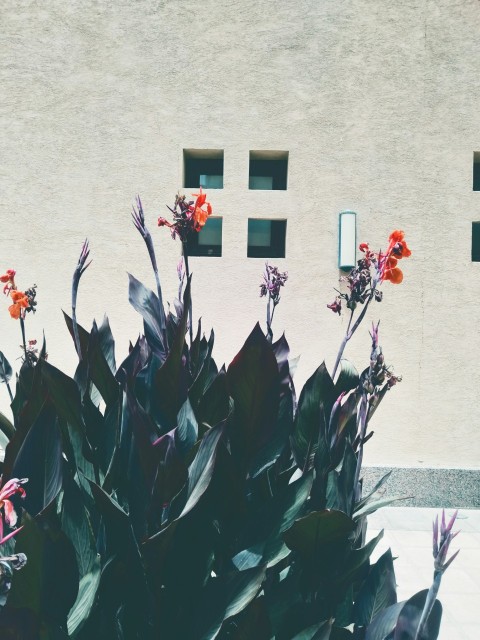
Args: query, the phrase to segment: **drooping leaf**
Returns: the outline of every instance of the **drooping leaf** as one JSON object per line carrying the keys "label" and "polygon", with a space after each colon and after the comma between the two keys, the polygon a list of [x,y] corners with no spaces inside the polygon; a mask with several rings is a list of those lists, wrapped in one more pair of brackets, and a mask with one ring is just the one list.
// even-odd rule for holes
{"label": "drooping leaf", "polygon": [[311,461],[318,448],[319,440],[323,440],[322,446],[326,448],[326,430],[334,397],[334,385],[324,363],[323,363],[307,381],[300,395],[293,433],[291,437],[292,450],[298,466],[303,469],[311,465]]}
{"label": "drooping leaf", "polygon": [[230,426],[232,446],[244,460],[250,460],[255,453],[269,440],[275,428],[278,411],[280,387],[278,365],[271,346],[257,323],[247,340],[228,368],[227,373],[227,383],[230,396],[234,399],[234,416]]}
{"label": "drooping leaf", "polygon": [[363,584],[357,597],[355,604],[355,623],[360,626],[367,627],[379,613],[397,602],[396,589],[396,584],[392,553],[389,548],[377,561],[371,568],[368,577]]}
{"label": "drooping leaf", "polygon": [[142,315],[145,326],[145,334],[150,347],[154,352],[163,357],[166,352],[167,346],[165,342],[166,338],[166,326],[162,326],[162,316],[159,299],[153,291],[149,289],[133,276],[128,273],[129,281],[129,301],[138,313]]}
{"label": "drooping leaf", "polygon": [[330,636],[331,636],[332,622],[328,620],[326,620],[308,627],[294,636],[293,640],[329,640]]}
{"label": "drooping leaf", "polygon": [[13,466],[13,476],[20,478],[28,478],[29,482],[26,488],[26,497],[23,504],[26,509],[33,517],[44,510],[56,497],[61,490],[62,482],[62,453],[60,433],[57,423],[56,414],[52,407],[46,405],[35,421],[27,435],[18,453]]}

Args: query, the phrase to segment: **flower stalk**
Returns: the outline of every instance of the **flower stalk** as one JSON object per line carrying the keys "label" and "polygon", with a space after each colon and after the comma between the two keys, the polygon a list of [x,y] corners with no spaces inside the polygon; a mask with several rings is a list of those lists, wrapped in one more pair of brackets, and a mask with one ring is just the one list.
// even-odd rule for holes
{"label": "flower stalk", "polygon": [[440,529],[439,529],[438,514],[433,524],[433,545],[434,571],[433,582],[429,589],[425,603],[416,632],[414,640],[420,640],[424,637],[429,616],[432,610],[440,588],[442,578],[444,573],[456,557],[460,550],[458,550],[450,557],[448,561],[446,560],[450,545],[453,539],[458,535],[459,531],[453,533],[452,529],[458,514],[458,510],[455,511],[447,525],[443,508]]}
{"label": "flower stalk", "polygon": [[90,251],[88,242],[88,238],[84,240],[81,251],[73,276],[72,283],[72,322],[75,346],[79,360],[82,360],[82,354],[76,313],[78,289],[81,277],[92,261],[87,262]]}

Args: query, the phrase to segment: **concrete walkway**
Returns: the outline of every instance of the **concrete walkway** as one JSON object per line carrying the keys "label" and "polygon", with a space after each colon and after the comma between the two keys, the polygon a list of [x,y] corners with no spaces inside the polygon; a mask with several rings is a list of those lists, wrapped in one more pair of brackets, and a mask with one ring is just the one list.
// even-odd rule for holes
{"label": "concrete walkway", "polygon": [[[374,561],[390,547],[393,555],[398,558],[394,562],[397,584],[398,601],[405,600],[418,591],[430,587],[433,575],[432,536],[432,523],[436,515],[441,513],[440,509],[409,507],[391,507],[382,509],[368,517],[368,540],[384,528],[384,537],[376,548],[372,560]],[[443,615],[439,640],[479,640],[480,636],[480,510],[462,509],[459,513],[454,530],[462,531],[451,543],[451,554],[460,548],[460,553],[447,570],[443,577],[439,597],[443,607]],[[447,519],[453,514],[453,509],[447,509],[446,513]]]}

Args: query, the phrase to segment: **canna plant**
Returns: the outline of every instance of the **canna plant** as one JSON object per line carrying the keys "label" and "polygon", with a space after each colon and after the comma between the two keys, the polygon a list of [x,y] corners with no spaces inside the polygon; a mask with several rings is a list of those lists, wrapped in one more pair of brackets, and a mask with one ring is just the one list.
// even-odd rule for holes
{"label": "canna plant", "polygon": [[[410,255],[402,232],[393,232],[386,253],[374,254],[363,244],[364,257],[347,278],[348,293],[339,293],[333,311],[345,303],[352,314],[332,376],[322,362],[297,395],[286,336],[273,340],[272,318],[288,275],[267,265],[260,293],[267,297],[267,333],[257,323],[229,367],[218,367],[213,358],[214,333],[203,335],[200,321],[193,327],[187,236],[200,232],[212,210],[201,190],[194,201],[178,196],[172,209],[173,222],[159,219],[182,242],[183,260],[179,268],[179,299],[165,309],[154,247],[140,199],[135,202],[133,221],[145,243],[154,272],[156,292],[129,275],[129,301],[143,318],[144,332],[117,366],[114,341],[107,318],[87,330],[76,321],[77,290],[90,255],[87,242],[83,246],[72,282],[72,313],[64,316],[79,358],[73,379],[46,360],[45,344],[35,358],[25,357],[16,381],[16,392],[12,402],[13,423],[3,416],[0,425],[7,442],[1,478],[30,477],[15,551],[28,557],[28,564],[15,577],[8,600],[0,614],[1,637],[18,638],[98,640],[253,640],[436,639],[441,612],[436,589],[419,593],[405,603],[397,603],[393,559],[390,550],[372,564],[369,558],[383,533],[366,543],[367,516],[391,501],[379,495],[388,473],[367,496],[362,493],[362,451],[370,435],[367,424],[388,390],[399,380],[385,364],[377,325],[372,325],[369,364],[360,373],[342,357],[346,344],[360,324],[371,301],[379,298],[382,281],[399,282],[397,260]],[[450,534],[442,529],[441,550]]]}

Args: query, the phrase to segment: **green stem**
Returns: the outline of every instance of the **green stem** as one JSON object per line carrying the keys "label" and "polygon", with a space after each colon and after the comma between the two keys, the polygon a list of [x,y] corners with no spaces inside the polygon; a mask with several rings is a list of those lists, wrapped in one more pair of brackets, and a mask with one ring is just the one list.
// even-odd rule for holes
{"label": "green stem", "polygon": [[421,640],[422,637],[427,637],[424,633],[424,629],[428,621],[429,616],[432,610],[437,597],[440,586],[442,576],[442,572],[436,571],[434,573],[434,579],[432,584],[429,589],[425,603],[417,629],[414,640]]}
{"label": "green stem", "polygon": [[28,362],[27,353],[26,340],[24,319],[20,316],[20,324],[22,336],[23,347],[25,359],[26,362]]}
{"label": "green stem", "polygon": [[[189,268],[188,255],[187,242],[182,242],[184,260],[185,262],[185,270],[187,281],[188,284],[190,273]],[[189,321],[189,327],[190,347],[193,343],[193,336],[192,313],[192,301],[190,295],[189,309],[188,307]]]}

